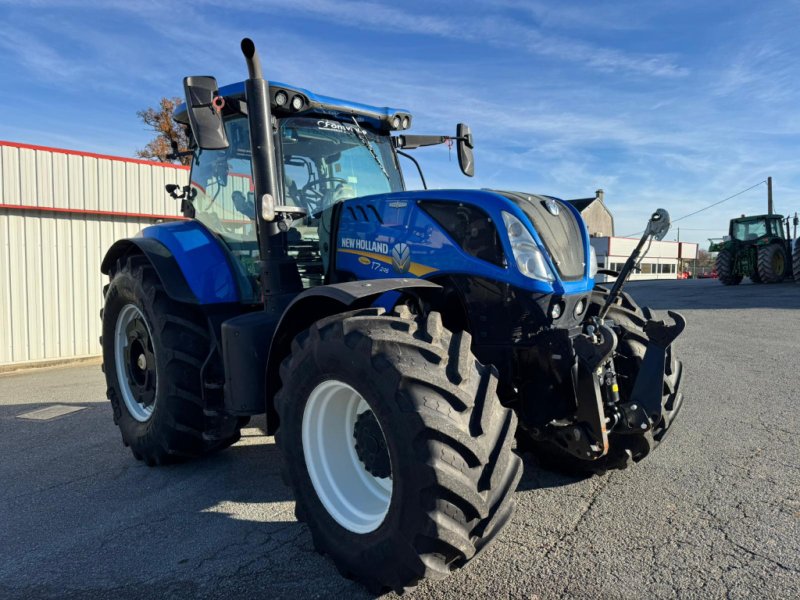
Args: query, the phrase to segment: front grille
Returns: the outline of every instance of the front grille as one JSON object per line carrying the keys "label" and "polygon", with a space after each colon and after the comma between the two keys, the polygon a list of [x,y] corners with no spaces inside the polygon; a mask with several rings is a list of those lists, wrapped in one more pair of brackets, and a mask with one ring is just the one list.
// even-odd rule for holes
{"label": "front grille", "polygon": [[513,192],[498,192],[512,201],[520,207],[533,224],[538,234],[555,265],[562,280],[573,281],[581,279],[584,275],[586,258],[584,251],[581,229],[576,218],[564,202],[556,200],[560,208],[558,216],[551,214],[545,206],[545,201],[549,199],[543,196]]}

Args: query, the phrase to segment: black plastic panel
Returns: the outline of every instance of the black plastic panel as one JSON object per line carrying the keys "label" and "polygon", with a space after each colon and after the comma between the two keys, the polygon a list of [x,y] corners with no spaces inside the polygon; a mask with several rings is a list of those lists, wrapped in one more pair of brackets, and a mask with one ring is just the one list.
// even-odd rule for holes
{"label": "black plastic panel", "polygon": [[505,267],[505,259],[496,225],[484,211],[474,206],[449,202],[422,201],[418,204],[422,209],[441,225],[454,241],[469,255],[501,267]]}
{"label": "black plastic panel", "polygon": [[266,386],[267,360],[270,343],[278,322],[277,318],[264,311],[259,311],[232,318],[222,323],[221,332],[225,377],[224,392],[224,405],[227,413],[241,416],[263,414],[267,408]]}

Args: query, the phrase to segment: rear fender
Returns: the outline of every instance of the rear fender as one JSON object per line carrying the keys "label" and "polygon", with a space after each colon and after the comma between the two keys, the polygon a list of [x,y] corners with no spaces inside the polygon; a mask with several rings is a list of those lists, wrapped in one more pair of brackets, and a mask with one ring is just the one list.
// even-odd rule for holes
{"label": "rear fender", "polygon": [[230,257],[220,241],[198,221],[184,221],[158,224],[144,229],[134,237],[116,242],[107,253],[101,265],[101,272],[108,274],[118,259],[132,251],[139,251],[149,258],[170,297],[181,302],[204,305],[237,302],[241,299],[240,287],[246,283],[235,273]]}
{"label": "rear fender", "polygon": [[107,252],[101,264],[101,272],[107,275],[111,274],[118,260],[134,254],[144,255],[152,265],[163,286],[166,293],[171,299],[188,304],[199,304],[198,299],[187,282],[175,258],[166,246],[155,239],[140,237],[116,241]]}

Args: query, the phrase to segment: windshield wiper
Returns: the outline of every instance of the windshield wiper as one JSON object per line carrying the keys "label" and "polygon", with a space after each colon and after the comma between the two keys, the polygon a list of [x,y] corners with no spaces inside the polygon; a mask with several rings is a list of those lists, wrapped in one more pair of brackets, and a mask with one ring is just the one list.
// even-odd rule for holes
{"label": "windshield wiper", "polygon": [[356,136],[368,150],[380,168],[387,180],[391,182],[391,179],[388,173],[377,154],[372,147],[368,139],[360,127],[355,117],[353,115],[352,119],[356,128],[352,130]]}

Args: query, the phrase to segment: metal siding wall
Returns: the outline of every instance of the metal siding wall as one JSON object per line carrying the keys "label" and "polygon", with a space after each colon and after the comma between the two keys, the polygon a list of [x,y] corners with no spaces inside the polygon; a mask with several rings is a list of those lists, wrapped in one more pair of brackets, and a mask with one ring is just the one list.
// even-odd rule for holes
{"label": "metal siding wall", "polygon": [[[96,355],[100,353],[100,311],[105,278],[98,270],[106,250],[118,239],[131,236],[156,220],[117,216],[26,211],[0,208],[0,365]],[[165,183],[187,183],[186,169],[45,149],[36,149],[0,144],[0,204],[179,216],[179,205],[164,192]]]}

